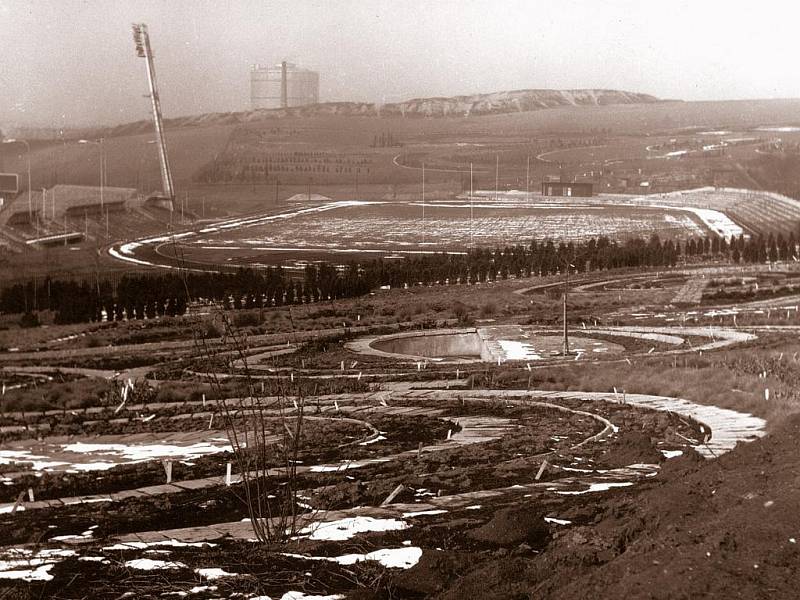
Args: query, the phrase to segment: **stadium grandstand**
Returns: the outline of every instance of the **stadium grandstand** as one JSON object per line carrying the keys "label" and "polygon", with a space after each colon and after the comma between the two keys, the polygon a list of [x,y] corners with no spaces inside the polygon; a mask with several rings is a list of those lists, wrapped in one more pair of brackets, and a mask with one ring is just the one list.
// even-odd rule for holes
{"label": "stadium grandstand", "polygon": [[171,218],[166,210],[149,201],[135,188],[104,187],[72,185],[59,184],[48,189],[34,190],[29,201],[27,192],[22,192],[10,203],[0,209],[0,244],[12,250],[53,245],[67,245],[87,241],[126,237],[133,231],[144,233],[152,231],[161,231]]}

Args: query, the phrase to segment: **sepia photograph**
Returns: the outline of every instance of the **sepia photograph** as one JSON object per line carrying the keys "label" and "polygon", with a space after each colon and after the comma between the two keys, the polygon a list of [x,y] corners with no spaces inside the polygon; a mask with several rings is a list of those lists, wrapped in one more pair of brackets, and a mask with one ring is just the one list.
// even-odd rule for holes
{"label": "sepia photograph", "polygon": [[311,600],[796,600],[800,594],[800,72],[792,61],[800,55],[800,4],[783,0],[163,0],[0,0],[0,600],[172,599]]}

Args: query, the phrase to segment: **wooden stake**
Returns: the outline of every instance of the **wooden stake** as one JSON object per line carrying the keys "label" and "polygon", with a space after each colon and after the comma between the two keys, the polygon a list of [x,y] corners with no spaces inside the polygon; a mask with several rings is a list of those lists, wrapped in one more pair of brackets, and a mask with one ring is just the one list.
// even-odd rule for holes
{"label": "wooden stake", "polygon": [[540,467],[535,477],[535,481],[539,481],[541,477],[544,473],[548,465],[548,461],[545,459],[540,466]]}
{"label": "wooden stake", "polygon": [[390,505],[396,497],[400,493],[405,489],[403,484],[399,484],[386,498],[382,503],[381,506]]}
{"label": "wooden stake", "polygon": [[226,465],[226,486],[230,487],[231,483],[231,478],[232,466],[230,462],[229,461]]}
{"label": "wooden stake", "polygon": [[11,510],[11,514],[15,513],[22,502],[25,494],[24,490],[23,492],[20,492]]}
{"label": "wooden stake", "polygon": [[161,460],[165,471],[166,477],[166,482],[167,484],[171,483],[172,479],[172,469],[173,465],[172,461],[168,460]]}

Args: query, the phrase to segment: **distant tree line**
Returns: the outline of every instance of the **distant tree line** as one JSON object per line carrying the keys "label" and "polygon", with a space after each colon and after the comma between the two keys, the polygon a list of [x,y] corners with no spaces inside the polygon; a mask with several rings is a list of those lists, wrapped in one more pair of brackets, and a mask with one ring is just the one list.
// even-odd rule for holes
{"label": "distant tree line", "polygon": [[401,260],[380,259],[361,263],[353,262],[339,268],[326,263],[307,265],[301,277],[276,266],[259,271],[244,268],[234,273],[200,272],[126,275],[116,280],[97,278],[93,281],[76,282],[48,278],[6,287],[0,294],[0,312],[8,314],[29,313],[45,310],[54,311],[57,324],[184,315],[190,300],[214,303],[226,309],[249,309],[312,303],[364,295],[381,286],[401,287],[419,285],[474,283],[562,273],[568,268],[575,273],[630,267],[667,267],[676,265],[680,259],[693,260],[715,257],[735,263],[752,263],[795,259],[798,241],[794,235],[719,238],[692,238],[680,244],[671,240],[662,241],[655,233],[647,241],[637,237],[620,243],[604,237],[578,242],[533,241],[529,244],[490,249],[476,248],[464,253],[417,255]]}

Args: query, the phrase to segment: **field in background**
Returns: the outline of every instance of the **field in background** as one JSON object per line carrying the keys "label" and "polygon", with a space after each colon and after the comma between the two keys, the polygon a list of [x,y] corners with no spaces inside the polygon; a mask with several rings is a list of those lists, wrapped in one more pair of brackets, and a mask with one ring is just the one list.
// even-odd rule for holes
{"label": "field in background", "polygon": [[[523,190],[539,191],[542,179],[553,176],[595,182],[595,192],[632,194],[657,193],[718,185],[735,188],[791,192],[798,170],[789,167],[779,149],[800,139],[800,133],[786,129],[800,112],[800,101],[682,102],[570,107],[479,117],[413,118],[328,115],[247,120],[235,114],[211,115],[192,126],[166,128],[178,198],[177,207],[185,219],[143,219],[140,214],[112,215],[107,240],[104,221],[90,214],[68,228],[86,230],[88,239],[74,248],[48,250],[32,257],[0,256],[0,278],[20,277],[20,264],[31,274],[66,268],[99,270],[127,268],[105,256],[104,247],[114,238],[132,239],[225,217],[285,210],[319,194],[334,200],[390,201],[404,203],[397,225],[411,229],[404,239],[397,239],[378,217],[347,224],[337,221],[322,229],[312,223],[318,246],[329,249],[332,244],[350,245],[338,235],[373,235],[366,247],[383,249],[383,242],[405,242],[421,237],[421,210],[411,205],[422,197],[422,164],[425,168],[426,201],[453,200],[470,189],[470,163],[473,189]],[[510,215],[477,214],[471,237],[464,215],[431,213],[427,227],[447,248],[469,242],[505,245],[538,235],[543,238],[564,225],[584,232],[589,228],[566,215],[532,213],[509,230]],[[134,187],[146,196],[160,187],[160,180],[153,137],[136,127],[133,134],[116,135],[102,131],[85,134],[93,139],[106,135],[107,186]],[[33,142],[31,156],[33,190],[59,183],[98,185],[101,146],[68,141]],[[797,210],[773,199],[743,194],[721,207],[741,226],[753,233],[796,230]],[[623,237],[648,228],[682,239],[691,234],[691,227],[633,214],[621,220],[612,211],[597,229]],[[1,169],[26,175],[24,145],[0,145]],[[312,236],[310,232],[283,232],[269,242],[276,246]],[[27,193],[21,193],[14,205],[27,206]],[[715,199],[700,205],[720,209]],[[282,260],[281,251],[267,259]],[[403,250],[402,243],[388,249]]]}

